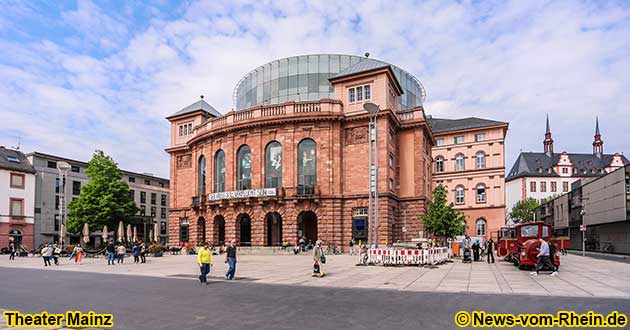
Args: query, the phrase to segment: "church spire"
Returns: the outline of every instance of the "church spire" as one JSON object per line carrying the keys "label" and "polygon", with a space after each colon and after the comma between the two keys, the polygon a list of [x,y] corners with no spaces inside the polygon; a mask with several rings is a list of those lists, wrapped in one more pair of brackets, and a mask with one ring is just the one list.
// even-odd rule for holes
{"label": "church spire", "polygon": [[601,140],[601,136],[599,126],[598,118],[596,115],[596,124],[594,140],[593,145],[593,154],[600,158],[602,157],[603,153],[603,141]]}
{"label": "church spire", "polygon": [[543,142],[544,146],[544,151],[547,156],[551,157],[553,153],[553,141],[551,131],[550,132],[549,117],[547,113],[546,122],[546,129],[545,138]]}

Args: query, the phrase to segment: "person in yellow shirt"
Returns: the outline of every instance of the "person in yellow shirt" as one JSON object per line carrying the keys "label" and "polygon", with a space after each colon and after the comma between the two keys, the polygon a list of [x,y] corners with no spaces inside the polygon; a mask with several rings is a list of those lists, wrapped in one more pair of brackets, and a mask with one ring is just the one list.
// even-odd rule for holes
{"label": "person in yellow shirt", "polygon": [[212,253],[207,242],[204,242],[202,248],[199,249],[198,254],[197,260],[200,267],[201,274],[199,278],[201,284],[208,284],[206,278],[210,271],[210,267],[213,266]]}

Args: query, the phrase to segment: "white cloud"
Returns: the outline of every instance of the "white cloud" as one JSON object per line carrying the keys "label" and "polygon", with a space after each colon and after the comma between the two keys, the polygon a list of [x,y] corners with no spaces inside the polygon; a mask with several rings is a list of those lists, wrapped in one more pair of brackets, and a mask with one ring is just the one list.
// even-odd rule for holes
{"label": "white cloud", "polygon": [[[158,13],[141,28],[131,28],[130,18],[138,8],[127,7],[120,13],[105,10],[90,2],[80,1],[77,9],[61,14],[66,26],[78,32],[58,40],[48,38],[35,42],[18,42],[0,34],[0,46],[13,55],[0,55],[0,90],[1,130],[14,132],[19,127],[28,148],[84,159],[97,147],[106,149],[127,169],[168,176],[168,157],[163,151],[168,141],[168,124],[164,117],[197,100],[200,93],[221,112],[232,109],[232,91],[239,79],[250,70],[276,58],[309,53],[350,53],[360,55],[367,51],[374,57],[397,65],[413,73],[428,89],[426,113],[446,117],[478,116],[511,122],[507,143],[507,167],[514,160],[519,150],[541,150],[545,114],[549,112],[557,150],[590,152],[595,115],[599,114],[606,151],[629,151],[624,127],[630,116],[630,94],[624,92],[630,84],[630,13],[627,7],[610,4],[538,1],[525,1],[473,4],[466,2],[364,2],[358,9],[352,2],[261,2],[203,1]],[[0,16],[1,27],[16,25],[9,17]],[[1,139],[13,139],[14,135],[0,134]],[[142,9],[154,13],[157,7]]]}

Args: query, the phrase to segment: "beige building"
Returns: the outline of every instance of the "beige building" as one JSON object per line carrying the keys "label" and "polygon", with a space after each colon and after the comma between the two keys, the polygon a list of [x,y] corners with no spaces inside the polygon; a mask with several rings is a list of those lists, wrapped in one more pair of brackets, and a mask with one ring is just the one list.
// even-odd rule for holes
{"label": "beige building", "polygon": [[434,187],[441,184],[447,187],[448,193],[448,201],[453,203],[457,209],[463,211],[466,217],[468,235],[488,238],[492,237],[496,239],[496,233],[505,223],[505,204],[504,181],[505,166],[504,151],[504,142],[508,127],[508,123],[474,117],[459,119],[443,119],[430,117],[429,120],[436,143],[432,150],[433,162],[433,174],[432,179]]}

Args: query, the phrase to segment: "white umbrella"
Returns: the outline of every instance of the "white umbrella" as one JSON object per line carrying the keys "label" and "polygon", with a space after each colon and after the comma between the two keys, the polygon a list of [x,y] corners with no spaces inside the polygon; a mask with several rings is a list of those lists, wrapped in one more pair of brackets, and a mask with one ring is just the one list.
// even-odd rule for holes
{"label": "white umbrella", "polygon": [[137,228],[135,225],[133,228],[133,242],[136,242],[138,240],[137,235]]}
{"label": "white umbrella", "polygon": [[106,242],[108,239],[108,229],[107,225],[104,225],[102,233],[102,237],[104,242]]}
{"label": "white umbrella", "polygon": [[90,233],[88,223],[85,223],[82,230],[82,236],[84,242],[87,243],[89,242],[89,237]]}
{"label": "white umbrella", "polygon": [[117,234],[119,242],[124,240],[124,225],[122,221],[120,221],[118,225]]}
{"label": "white umbrella", "polygon": [[153,238],[153,229],[150,229],[148,237],[148,241],[151,241]]}
{"label": "white umbrella", "polygon": [[159,224],[157,222],[154,224],[154,228],[155,240],[157,242],[159,242]]}
{"label": "white umbrella", "polygon": [[131,224],[128,224],[127,226],[126,237],[126,241],[130,241],[132,238],[132,229]]}

